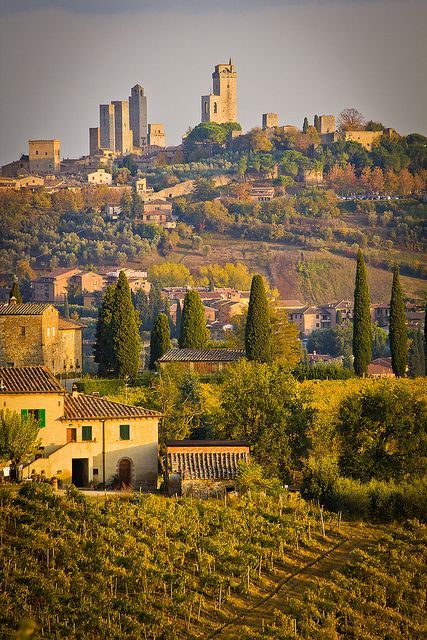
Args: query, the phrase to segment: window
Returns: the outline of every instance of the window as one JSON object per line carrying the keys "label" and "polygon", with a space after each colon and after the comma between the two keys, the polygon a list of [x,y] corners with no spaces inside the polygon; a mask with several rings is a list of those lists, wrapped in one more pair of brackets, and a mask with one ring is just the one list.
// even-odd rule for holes
{"label": "window", "polygon": [[25,337],[26,333],[26,328],[25,326],[21,326],[20,329],[20,335],[24,337]]}
{"label": "window", "polygon": [[218,111],[217,110],[217,104],[215,101],[214,106],[214,112],[216,115]]}
{"label": "window", "polygon": [[92,441],[92,426],[82,426],[82,441]]}
{"label": "window", "polygon": [[207,114],[208,112],[208,105],[206,101],[204,104],[204,113]]}
{"label": "window", "polygon": [[50,335],[50,329],[48,326],[47,331],[47,336],[49,339]]}
{"label": "window", "polygon": [[40,428],[45,427],[46,422],[45,419],[45,409],[22,409],[21,412],[21,417],[25,418],[27,417],[31,417],[35,420],[39,422]]}
{"label": "window", "polygon": [[54,337],[56,333],[56,330],[54,326],[52,329],[52,336]]}
{"label": "window", "polygon": [[93,468],[93,476],[97,476],[99,475],[99,471],[98,468]]}
{"label": "window", "polygon": [[129,440],[130,438],[130,425],[120,425],[119,430],[119,434],[120,440]]}

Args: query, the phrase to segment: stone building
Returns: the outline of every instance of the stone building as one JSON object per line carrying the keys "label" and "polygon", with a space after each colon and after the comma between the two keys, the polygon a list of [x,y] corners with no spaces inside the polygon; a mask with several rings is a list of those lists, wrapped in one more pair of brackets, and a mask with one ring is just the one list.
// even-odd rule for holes
{"label": "stone building", "polygon": [[100,137],[100,127],[90,127],[89,130],[89,155],[94,156],[100,153],[101,146]]}
{"label": "stone building", "polygon": [[115,151],[122,155],[128,155],[132,150],[132,132],[130,128],[129,113],[129,104],[127,100],[113,101],[112,104],[114,107],[114,117],[115,139]]}
{"label": "stone building", "polygon": [[150,123],[148,126],[148,131],[147,138],[149,147],[158,147],[163,148],[166,146],[164,126],[161,122],[156,124]]}
{"label": "stone building", "polygon": [[29,173],[29,156],[23,153],[19,159],[20,160],[13,161],[2,166],[1,169],[1,175],[4,177],[15,177]]}
{"label": "stone building", "polygon": [[333,133],[336,131],[335,116],[333,115],[320,115],[319,118],[319,134],[326,134]]}
{"label": "stone building", "polygon": [[68,285],[70,278],[80,272],[80,269],[59,268],[55,269],[45,276],[41,276],[32,281],[32,301],[45,303],[50,302],[54,302],[63,303],[68,291]]}
{"label": "stone building", "polygon": [[265,130],[272,128],[275,128],[279,126],[278,114],[276,113],[264,113],[266,114],[262,114],[262,129]]}
{"label": "stone building", "polygon": [[23,478],[29,478],[34,475],[47,478],[58,477],[63,483],[83,487],[99,483],[109,484],[116,480],[116,486],[131,486],[136,489],[141,488],[151,489],[156,487],[158,467],[158,422],[161,414],[151,410],[110,401],[106,398],[80,394],[74,391],[70,396],[47,368],[40,366],[24,366],[20,367],[0,367],[0,400],[2,408],[16,412],[23,416],[32,415],[40,424],[41,451],[23,470]]}
{"label": "stone building", "polygon": [[112,174],[108,172],[103,168],[101,168],[87,174],[87,180],[89,184],[94,185],[111,185],[112,181]]}
{"label": "stone building", "polygon": [[99,106],[100,118],[100,147],[103,149],[109,149],[115,152],[115,110],[113,104],[109,103],[110,104],[102,104]]}
{"label": "stone building", "polygon": [[164,368],[169,363],[181,363],[183,367],[192,372],[203,374],[218,373],[222,371],[228,366],[245,357],[245,350],[235,349],[217,348],[219,349],[171,349],[164,354],[158,361],[160,368]]}
{"label": "stone building", "polygon": [[56,374],[71,372],[81,373],[83,360],[82,351],[82,326],[74,322],[60,318],[57,310],[52,304],[18,304],[12,303],[0,305],[0,366],[44,365],[48,367]]}
{"label": "stone building", "polygon": [[147,127],[147,98],[144,94],[144,89],[141,85],[137,84],[131,88],[131,94],[129,98],[130,129],[132,130],[133,142],[133,147],[143,147],[147,145],[147,136],[148,132]]}
{"label": "stone building", "polygon": [[53,174],[56,175],[60,173],[60,168],[61,164],[60,159],[60,139],[53,139],[51,140],[29,140],[29,169],[30,173],[45,175]]}
{"label": "stone building", "polygon": [[183,440],[166,442],[166,449],[165,462],[168,491],[169,495],[202,494],[213,493],[220,494],[235,488],[239,462],[249,462],[249,446],[247,442],[229,441]]}
{"label": "stone building", "polygon": [[214,122],[218,123],[237,122],[237,73],[230,57],[229,64],[219,64],[215,66],[215,70],[212,75],[213,83],[213,93],[201,97],[201,122]]}

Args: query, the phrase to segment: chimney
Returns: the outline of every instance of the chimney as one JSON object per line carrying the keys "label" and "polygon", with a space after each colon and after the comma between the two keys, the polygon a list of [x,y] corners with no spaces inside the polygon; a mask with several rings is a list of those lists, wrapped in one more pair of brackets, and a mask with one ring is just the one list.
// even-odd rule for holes
{"label": "chimney", "polygon": [[79,394],[77,388],[77,384],[75,383],[74,382],[72,386],[72,390],[71,394],[72,398],[74,398],[78,397]]}
{"label": "chimney", "polygon": [[12,305],[16,305],[17,303],[17,298],[14,296],[12,296],[9,300],[9,304]]}

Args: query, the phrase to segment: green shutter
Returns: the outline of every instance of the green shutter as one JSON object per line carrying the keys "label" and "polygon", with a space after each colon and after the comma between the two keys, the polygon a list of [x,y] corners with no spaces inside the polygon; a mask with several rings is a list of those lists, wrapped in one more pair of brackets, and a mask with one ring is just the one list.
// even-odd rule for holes
{"label": "green shutter", "polygon": [[82,427],[82,441],[92,441],[92,426],[85,425],[83,426]]}
{"label": "green shutter", "polygon": [[21,412],[21,417],[23,418],[27,418],[28,416],[28,409],[22,409]]}
{"label": "green shutter", "polygon": [[45,414],[45,409],[40,409],[39,412],[39,418],[40,428],[45,427],[46,423]]}
{"label": "green shutter", "polygon": [[128,425],[120,425],[120,440],[129,440],[130,438],[130,426]]}

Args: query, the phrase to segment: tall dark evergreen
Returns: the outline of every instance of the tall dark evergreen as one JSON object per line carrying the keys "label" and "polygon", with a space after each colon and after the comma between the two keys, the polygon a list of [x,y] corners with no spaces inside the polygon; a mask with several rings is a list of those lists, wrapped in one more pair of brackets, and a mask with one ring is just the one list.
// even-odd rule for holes
{"label": "tall dark evergreen", "polygon": [[252,279],[248,312],[245,330],[245,345],[246,355],[249,360],[253,360],[261,362],[271,362],[273,356],[272,329],[271,325],[269,305],[262,276],[257,274]]}
{"label": "tall dark evergreen", "polygon": [[308,118],[306,117],[304,117],[302,132],[303,130],[303,133],[307,133],[309,125]]}
{"label": "tall dark evergreen", "polygon": [[406,322],[404,299],[399,276],[399,268],[396,267],[393,274],[390,307],[389,341],[392,360],[392,369],[396,376],[401,377],[405,375],[408,361],[408,344]]}
{"label": "tall dark evergreen", "polygon": [[98,320],[96,330],[96,339],[94,347],[94,358],[96,363],[98,363],[98,374],[101,376],[109,375],[114,367],[114,354],[112,338],[112,319],[114,295],[115,285],[110,285],[105,290],[102,303],[98,311]]}
{"label": "tall dark evergreen", "polygon": [[425,307],[424,322],[424,353],[425,371],[424,375],[427,375],[427,303]]}
{"label": "tall dark evergreen", "polygon": [[354,300],[353,333],[353,345],[354,369],[357,375],[362,376],[366,375],[368,366],[372,359],[372,330],[370,310],[370,300],[369,287],[365,262],[360,248],[357,257],[356,277],[355,281]]}
{"label": "tall dark evergreen", "polygon": [[315,115],[314,118],[314,128],[318,131],[320,131],[320,120],[318,115]]}
{"label": "tall dark evergreen", "polygon": [[161,313],[155,319],[150,338],[150,355],[149,368],[155,370],[158,359],[171,348],[170,329],[168,318],[166,314]]}
{"label": "tall dark evergreen", "polygon": [[64,316],[66,319],[70,319],[70,313],[68,297],[66,294],[64,302]]}
{"label": "tall dark evergreen", "polygon": [[140,361],[141,343],[139,332],[139,316],[132,303],[131,294],[128,281],[124,272],[121,271],[115,288],[112,309],[111,332],[114,356],[114,373],[120,377],[126,377],[135,378],[137,375]]}
{"label": "tall dark evergreen", "polygon": [[412,339],[408,353],[408,363],[409,375],[414,378],[424,376],[425,367],[424,352],[424,339],[420,329],[418,329],[412,333]]}
{"label": "tall dark evergreen", "polygon": [[182,310],[180,300],[176,301],[177,306],[176,311],[175,332],[175,336],[178,340],[179,339],[181,327],[182,317]]}
{"label": "tall dark evergreen", "polygon": [[22,304],[22,297],[20,291],[19,285],[17,280],[14,280],[13,284],[11,288],[9,296],[9,301],[13,296],[16,300],[17,304]]}
{"label": "tall dark evergreen", "polygon": [[189,290],[185,296],[180,330],[179,343],[179,348],[186,348],[201,349],[206,347],[209,335],[206,325],[205,313],[199,293],[195,290]]}

